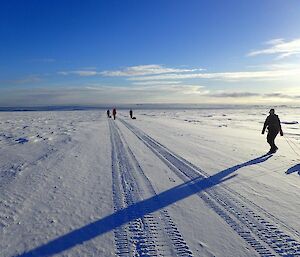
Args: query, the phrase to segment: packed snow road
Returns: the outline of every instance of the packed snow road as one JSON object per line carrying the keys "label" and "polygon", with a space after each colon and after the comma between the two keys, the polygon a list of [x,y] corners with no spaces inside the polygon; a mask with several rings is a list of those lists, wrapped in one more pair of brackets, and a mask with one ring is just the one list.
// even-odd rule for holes
{"label": "packed snow road", "polygon": [[[229,175],[236,170],[234,167],[220,172],[220,173],[210,176],[205,172],[189,162],[173,153],[158,142],[122,119],[123,124],[128,128],[164,162],[185,182],[192,182],[191,185],[197,194],[199,190],[199,197],[203,200],[230,226],[261,255],[266,256],[275,256],[275,253],[284,256],[296,256],[300,255],[300,243],[290,236],[294,234],[299,238],[299,232],[294,229],[273,216],[263,209],[245,198],[233,190],[225,186],[215,189],[213,187],[218,184]],[[237,167],[251,165],[262,162],[271,157],[266,154],[260,157],[240,165]],[[279,225],[283,226],[288,233],[283,232],[279,229]],[[205,193],[200,192],[205,191]]]}
{"label": "packed snow road", "polygon": [[117,211],[127,208],[123,213],[122,222],[123,226],[115,230],[115,239],[118,256],[193,256],[169,214],[167,210],[162,210],[160,200],[157,196],[153,187],[141,168],[135,157],[118,128],[115,122],[110,121],[110,130],[112,142],[112,163],[113,185],[114,209]]}
{"label": "packed snow road", "polygon": [[[273,156],[263,154],[264,139],[256,140],[256,127],[250,121],[246,125],[242,110],[233,110],[226,126],[219,127],[218,123],[224,124],[222,110],[212,112],[207,122],[188,122],[204,114],[200,111],[192,117],[184,118],[185,111],[148,111],[137,112],[138,120],[130,120],[125,113],[119,112],[116,120],[108,119],[101,113],[94,111],[23,113],[2,114],[0,119],[3,129],[1,133],[0,214],[0,256],[161,256],[300,256],[299,193],[299,174],[290,172],[295,164],[295,158],[283,141],[279,141],[280,152]],[[231,123],[236,121],[238,116],[240,127],[230,128]],[[295,126],[292,140],[297,143]]]}

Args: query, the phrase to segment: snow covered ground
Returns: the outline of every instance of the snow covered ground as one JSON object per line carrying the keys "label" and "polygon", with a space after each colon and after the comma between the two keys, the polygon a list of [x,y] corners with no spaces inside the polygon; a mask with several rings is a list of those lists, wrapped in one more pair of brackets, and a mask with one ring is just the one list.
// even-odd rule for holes
{"label": "snow covered ground", "polygon": [[139,110],[134,112],[135,120],[129,120],[127,111],[118,111],[117,120],[107,119],[105,111],[1,112],[0,118],[0,256],[123,256],[300,256],[300,222],[299,218],[300,202],[300,108],[283,108],[277,109],[285,135],[276,139],[279,150],[275,155],[264,155],[269,149],[261,129],[269,109],[253,108],[238,109]]}

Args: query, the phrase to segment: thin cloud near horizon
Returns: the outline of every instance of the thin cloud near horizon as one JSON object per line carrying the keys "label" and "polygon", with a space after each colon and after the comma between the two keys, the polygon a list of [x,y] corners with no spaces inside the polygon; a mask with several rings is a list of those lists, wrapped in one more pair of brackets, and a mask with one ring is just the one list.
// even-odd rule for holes
{"label": "thin cloud near horizon", "polygon": [[[284,91],[271,93],[261,93],[245,91],[225,91],[213,92],[203,86],[191,85],[161,85],[149,86],[142,88],[138,86],[134,87],[120,87],[90,85],[90,86],[75,88],[77,87],[49,89],[42,88],[33,90],[29,89],[15,90],[12,95],[8,89],[5,95],[0,95],[1,106],[10,106],[9,102],[18,102],[18,104],[26,106],[37,105],[62,105],[66,104],[73,105],[75,104],[82,105],[92,104],[90,105],[119,103],[120,104],[135,104],[143,102],[148,103],[198,103],[220,103],[221,98],[223,103],[228,104],[232,103],[241,104],[245,103],[254,104],[264,102],[283,102],[292,103],[300,99],[300,94],[286,94]],[[30,99],[31,104],[27,103]]]}

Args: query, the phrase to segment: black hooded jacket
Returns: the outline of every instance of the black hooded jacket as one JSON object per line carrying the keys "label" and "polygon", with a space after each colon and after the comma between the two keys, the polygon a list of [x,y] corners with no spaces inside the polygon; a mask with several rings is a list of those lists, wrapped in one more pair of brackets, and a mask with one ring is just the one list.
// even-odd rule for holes
{"label": "black hooded jacket", "polygon": [[264,133],[267,127],[269,132],[278,133],[278,132],[282,133],[281,123],[279,118],[278,115],[274,114],[270,114],[266,119],[263,128],[262,133]]}

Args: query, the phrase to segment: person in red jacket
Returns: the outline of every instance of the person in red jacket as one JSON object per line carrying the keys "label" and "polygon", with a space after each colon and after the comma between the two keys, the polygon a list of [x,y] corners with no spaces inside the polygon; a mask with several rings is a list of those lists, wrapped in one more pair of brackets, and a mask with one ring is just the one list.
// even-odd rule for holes
{"label": "person in red jacket", "polygon": [[266,119],[262,130],[262,134],[264,134],[267,127],[268,131],[267,138],[267,141],[271,147],[269,152],[267,153],[271,154],[275,153],[278,149],[278,148],[275,144],[275,139],[278,133],[280,132],[280,135],[283,136],[283,132],[281,127],[281,123],[279,118],[278,115],[275,114],[275,110],[274,109],[270,109],[269,114],[270,114]]}
{"label": "person in red jacket", "polygon": [[116,115],[117,113],[115,108],[114,108],[112,113],[113,115],[114,121],[116,117]]}

